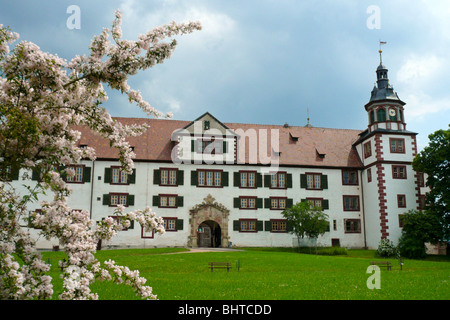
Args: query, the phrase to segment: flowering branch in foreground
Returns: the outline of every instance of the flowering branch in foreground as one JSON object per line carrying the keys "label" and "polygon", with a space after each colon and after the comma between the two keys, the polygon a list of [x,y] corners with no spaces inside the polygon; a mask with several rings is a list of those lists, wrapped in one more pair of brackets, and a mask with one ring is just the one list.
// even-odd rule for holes
{"label": "flowering branch in foreground", "polygon": [[[122,206],[117,209],[118,222],[109,217],[95,224],[87,211],[74,211],[66,204],[71,191],[62,176],[74,176],[74,171],[68,168],[60,170],[60,165],[66,166],[87,159],[95,160],[95,149],[78,147],[81,133],[73,128],[86,126],[111,142],[110,146],[116,148],[124,171],[132,173],[134,155],[126,138],[142,134],[148,128],[144,126],[126,126],[114,120],[102,105],[107,99],[103,84],[128,96],[129,101],[138,105],[149,117],[160,117],[164,115],[144,100],[139,92],[131,89],[127,83],[128,77],[162,62],[170,57],[176,46],[176,39],[165,42],[166,38],[190,33],[202,28],[198,22],[172,23],[159,27],[139,36],[137,41],[122,40],[121,15],[117,10],[111,29],[106,28],[92,40],[89,55],[77,56],[68,62],[55,55],[43,52],[36,44],[23,40],[11,51],[9,46],[19,38],[17,34],[0,24],[0,299],[49,299],[54,295],[50,277],[44,274],[50,269],[36,250],[34,243],[23,224],[39,229],[42,236],[48,239],[56,236],[68,255],[67,261],[60,262],[63,269],[63,292],[58,296],[62,299],[95,299],[99,297],[88,288],[96,280],[112,280],[116,282],[130,284],[141,297],[149,299],[157,298],[139,274],[108,260],[103,268],[95,257],[96,245],[100,239],[111,239],[119,229],[129,226],[131,220],[136,220],[148,231],[164,232],[163,220],[148,208],[125,213]],[[9,177],[20,170],[23,178],[28,178],[31,171],[39,173],[39,182],[25,194],[18,192]],[[27,206],[48,189],[53,193],[53,200],[41,203],[42,211],[28,214]]]}

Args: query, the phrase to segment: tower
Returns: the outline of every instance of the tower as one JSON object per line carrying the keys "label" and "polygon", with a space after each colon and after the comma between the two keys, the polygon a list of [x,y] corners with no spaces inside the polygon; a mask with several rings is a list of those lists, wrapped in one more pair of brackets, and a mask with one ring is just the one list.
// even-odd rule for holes
{"label": "tower", "polygon": [[403,107],[407,104],[401,100],[389,81],[388,70],[382,60],[382,51],[380,50],[380,63],[376,70],[377,80],[371,93],[369,101],[365,106],[368,116],[368,128],[360,134],[360,138],[354,143],[363,163],[362,180],[364,207],[365,239],[367,248],[377,248],[381,239],[389,239],[396,244],[401,234],[401,215],[409,210],[418,208],[419,200],[418,175],[413,171],[412,160],[417,153],[416,142],[416,133],[407,131]]}

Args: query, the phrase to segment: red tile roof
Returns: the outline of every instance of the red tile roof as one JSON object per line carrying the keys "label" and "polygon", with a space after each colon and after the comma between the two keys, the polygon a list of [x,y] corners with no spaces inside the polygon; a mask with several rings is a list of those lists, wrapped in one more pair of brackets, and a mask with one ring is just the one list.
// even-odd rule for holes
{"label": "red tile roof", "polygon": [[[361,131],[356,130],[290,126],[230,123],[223,123],[229,128],[234,131],[241,129],[245,133],[254,130],[258,135],[259,140],[267,132],[268,150],[270,151],[271,130],[278,130],[279,138],[279,150],[274,150],[280,152],[279,165],[294,166],[343,167],[350,167],[355,168],[362,167],[362,163],[356,151],[352,146],[353,142],[357,140]],[[135,147],[136,160],[170,162],[172,149],[175,143],[171,141],[172,133],[178,129],[184,128],[193,121],[135,118],[114,118],[126,125],[147,123],[151,127],[142,135],[138,137],[130,137],[128,140],[131,146]],[[110,146],[108,140],[103,138],[84,127],[78,127],[82,134],[80,145],[86,145],[96,148],[97,159],[117,159],[118,152]],[[249,162],[248,152],[246,152],[245,163]]]}

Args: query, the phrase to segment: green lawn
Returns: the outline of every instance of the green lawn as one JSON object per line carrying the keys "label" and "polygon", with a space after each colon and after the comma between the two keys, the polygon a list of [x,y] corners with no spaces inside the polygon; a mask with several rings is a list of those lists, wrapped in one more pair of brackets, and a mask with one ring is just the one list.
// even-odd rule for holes
{"label": "green lawn", "polygon": [[[350,250],[346,256],[327,256],[295,253],[291,250],[263,249],[254,248],[243,251],[167,254],[185,250],[173,248],[158,249],[126,250],[102,250],[97,253],[97,257],[101,262],[111,258],[121,265],[126,265],[131,269],[138,269],[148,280],[147,284],[153,287],[154,294],[161,300],[282,300],[311,299],[315,300],[334,299],[367,300],[365,299],[410,300],[421,299],[450,300],[450,261],[447,257],[431,258],[423,260],[406,260],[401,272],[397,259],[389,259],[393,265],[393,271],[381,270],[381,289],[370,290],[365,283],[371,274],[365,273],[371,260],[381,260],[374,257],[374,251],[360,250]],[[128,300],[137,298],[129,287],[122,285],[117,285],[106,282],[96,282],[92,288],[94,292],[99,292],[99,299],[116,300]],[[45,252],[43,256],[53,264],[51,274],[54,279],[55,298],[61,289],[61,282],[56,261],[65,255],[61,252]],[[225,261],[232,262],[234,267],[240,261],[240,271],[234,268],[229,272],[223,269],[212,271],[206,266],[212,261]]]}

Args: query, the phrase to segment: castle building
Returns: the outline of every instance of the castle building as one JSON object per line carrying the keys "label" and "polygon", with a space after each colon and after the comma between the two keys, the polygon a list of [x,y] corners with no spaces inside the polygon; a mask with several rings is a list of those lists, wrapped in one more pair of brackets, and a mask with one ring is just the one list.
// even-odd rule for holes
{"label": "castle building", "polygon": [[[223,123],[207,112],[192,121],[133,118],[114,118],[124,124],[147,124],[151,127],[141,136],[128,139],[136,154],[134,174],[122,174],[116,150],[110,148],[108,141],[84,128],[78,128],[83,133],[79,144],[96,148],[97,156],[96,161],[84,160],[73,166],[77,173],[69,182],[74,193],[68,200],[70,208],[89,211],[92,219],[97,221],[114,214],[115,207],[120,203],[132,210],[149,206],[165,221],[166,234],[145,233],[137,221],[110,241],[102,243],[102,247],[163,247],[167,246],[214,247],[243,246],[295,246],[298,242],[280,213],[301,200],[322,208],[329,218],[329,230],[317,239],[317,244],[324,246],[343,246],[351,248],[376,248],[382,238],[397,242],[401,232],[401,215],[409,210],[420,208],[424,192],[423,175],[414,171],[411,164],[417,152],[416,133],[406,130],[404,102],[400,100],[389,81],[387,68],[382,64],[380,51],[380,64],[376,71],[377,81],[366,106],[368,124],[365,130],[317,128],[310,125],[302,126]],[[43,248],[58,245],[57,240],[51,241],[40,239],[36,246]],[[32,180],[20,184],[34,184]]]}

